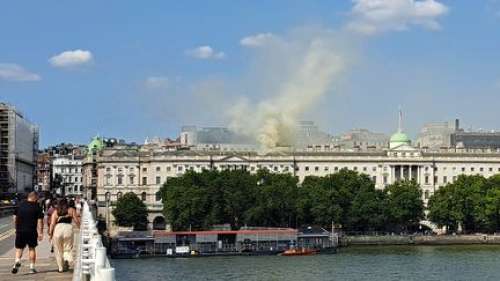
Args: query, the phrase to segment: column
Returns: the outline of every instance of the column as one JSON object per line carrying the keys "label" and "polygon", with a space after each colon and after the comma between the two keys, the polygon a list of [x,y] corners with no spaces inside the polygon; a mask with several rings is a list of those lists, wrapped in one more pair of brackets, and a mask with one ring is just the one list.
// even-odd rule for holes
{"label": "column", "polygon": [[401,164],[399,169],[400,171],[400,175],[399,179],[400,181],[404,179],[404,166],[402,165]]}
{"label": "column", "polygon": [[408,172],[410,182],[412,179],[412,165],[408,165],[408,169],[409,173]]}

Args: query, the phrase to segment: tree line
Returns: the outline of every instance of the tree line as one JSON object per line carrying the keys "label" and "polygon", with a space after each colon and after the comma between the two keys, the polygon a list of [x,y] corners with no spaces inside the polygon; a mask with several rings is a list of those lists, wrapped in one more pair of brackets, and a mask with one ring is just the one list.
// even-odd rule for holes
{"label": "tree line", "polygon": [[424,218],[424,206],[421,189],[415,182],[407,181],[398,182],[382,190],[375,189],[374,182],[366,175],[344,169],[336,173],[322,177],[308,176],[300,185],[297,178],[290,174],[279,174],[261,170],[254,174],[241,170],[207,170],[200,173],[189,171],[179,177],[169,179],[160,189],[164,207],[164,214],[174,230],[203,230],[217,224],[230,224],[232,229],[238,229],[243,226],[294,227],[309,225],[318,225],[329,228],[332,223],[349,231],[411,231],[416,229],[420,220]]}
{"label": "tree line", "polygon": [[430,199],[428,203],[429,219],[441,226],[445,226],[450,233],[460,231],[467,233],[479,232],[486,233],[496,232],[500,227],[500,175],[496,175],[488,178],[478,175],[466,176],[462,175],[457,178],[457,180],[440,188]]}

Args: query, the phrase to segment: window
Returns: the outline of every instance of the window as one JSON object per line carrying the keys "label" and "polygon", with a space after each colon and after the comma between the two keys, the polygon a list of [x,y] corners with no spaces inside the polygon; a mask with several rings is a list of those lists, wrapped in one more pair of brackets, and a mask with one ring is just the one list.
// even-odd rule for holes
{"label": "window", "polygon": [[328,171],[329,169],[328,165],[327,167],[326,165],[324,168],[324,171]]}
{"label": "window", "polygon": [[178,166],[178,169],[176,170],[181,171],[183,170],[183,166]]}
{"label": "window", "polygon": [[388,182],[388,177],[387,176],[383,176],[383,180],[384,184],[387,184]]}
{"label": "window", "polygon": [[119,200],[122,196],[122,192],[118,192],[117,195],[117,199]]}
{"label": "window", "polygon": [[129,184],[133,185],[134,183],[134,176],[132,175],[130,176],[129,177]]}
{"label": "window", "polygon": [[161,167],[159,166],[156,167],[156,172],[160,172],[161,171]]}
{"label": "window", "polygon": [[434,176],[434,183],[437,184],[438,182],[438,177],[436,176]]}
{"label": "window", "polygon": [[443,176],[443,183],[446,184],[447,182],[447,176]]}
{"label": "window", "polygon": [[492,172],[493,170],[493,168],[491,166],[489,169],[489,172]]}
{"label": "window", "polygon": [[372,179],[374,183],[376,183],[377,177],[375,176],[373,176]]}
{"label": "window", "polygon": [[309,171],[309,166],[305,166],[305,171]]}
{"label": "window", "polygon": [[278,171],[278,167],[276,166],[275,165],[273,169],[276,173]]}
{"label": "window", "polygon": [[142,177],[142,185],[147,185],[147,177]]}
{"label": "window", "polygon": [[338,167],[334,167],[334,171],[338,171]]}
{"label": "window", "polygon": [[483,167],[480,167],[479,170],[481,172],[483,172],[484,168],[483,170]]}
{"label": "window", "polygon": [[471,167],[471,172],[474,172],[475,168],[474,170],[474,167]]}
{"label": "window", "polygon": [[372,167],[372,171],[375,172],[376,172],[377,168],[376,167]]}
{"label": "window", "polygon": [[106,177],[105,184],[107,185],[111,185],[111,175],[107,175]]}
{"label": "window", "polygon": [[130,167],[129,170],[129,172],[134,172],[134,167]]}
{"label": "window", "polygon": [[168,165],[166,169],[168,173],[169,172],[171,171],[171,167],[169,166]]}
{"label": "window", "polygon": [[147,197],[147,196],[146,192],[142,192],[141,195],[141,199],[142,201],[146,201]]}
{"label": "window", "polygon": [[357,171],[358,169],[358,167],[354,167],[354,171]]}
{"label": "window", "polygon": [[161,201],[162,200],[161,196],[161,192],[159,191],[155,193],[155,197],[156,201]]}
{"label": "window", "polygon": [[315,171],[319,171],[319,167],[317,165],[315,168]]}
{"label": "window", "polygon": [[161,178],[162,177],[158,176],[156,178],[156,184],[160,184],[161,182]]}
{"label": "window", "polygon": [[465,172],[465,167],[462,167],[461,170],[463,172]]}
{"label": "window", "polygon": [[143,167],[142,170],[143,172],[147,172],[147,167]]}
{"label": "window", "polygon": [[427,189],[424,193],[424,197],[425,199],[429,199],[429,192]]}
{"label": "window", "polygon": [[367,171],[367,167],[363,167],[363,171]]}
{"label": "window", "polygon": [[118,175],[117,179],[118,185],[122,185],[123,183],[123,176],[122,175]]}
{"label": "window", "polygon": [[111,198],[110,192],[106,192],[105,195],[105,201],[109,202]]}

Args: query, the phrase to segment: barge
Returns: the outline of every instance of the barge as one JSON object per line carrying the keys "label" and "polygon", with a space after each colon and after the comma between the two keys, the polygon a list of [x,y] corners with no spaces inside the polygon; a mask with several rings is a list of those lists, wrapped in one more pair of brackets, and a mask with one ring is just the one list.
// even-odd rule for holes
{"label": "barge", "polygon": [[196,257],[219,256],[244,256],[267,255],[277,255],[296,248],[304,249],[318,253],[334,253],[338,243],[337,237],[322,228],[309,227],[304,229],[280,228],[257,228],[237,230],[182,231],[176,232],[155,230],[150,233],[121,233],[112,240],[110,253],[112,258],[135,258],[164,256],[165,257]]}

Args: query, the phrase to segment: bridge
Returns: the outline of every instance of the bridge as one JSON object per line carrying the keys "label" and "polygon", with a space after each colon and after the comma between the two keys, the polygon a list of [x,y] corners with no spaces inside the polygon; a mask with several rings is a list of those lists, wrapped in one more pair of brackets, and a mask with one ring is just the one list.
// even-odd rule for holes
{"label": "bridge", "polygon": [[441,228],[436,224],[428,220],[421,220],[419,223],[419,224],[428,228],[431,229],[432,232],[436,234],[441,235],[446,233],[445,229]]}
{"label": "bridge", "polygon": [[106,254],[106,248],[103,247],[101,237],[98,233],[96,226],[96,222],[87,203],[85,201],[81,214],[81,225],[80,230],[75,232],[74,251],[74,265],[72,270],[59,274],[53,253],[51,253],[51,247],[46,231],[44,234],[44,240],[39,242],[37,249],[37,260],[36,264],[37,274],[30,274],[27,257],[27,250],[23,255],[21,270],[16,274],[12,274],[11,270],[14,260],[15,248],[14,250],[15,232],[10,211],[5,208],[1,210],[4,215],[0,217],[0,280],[5,281],[69,281],[115,281],[115,275],[114,268],[112,268]]}

